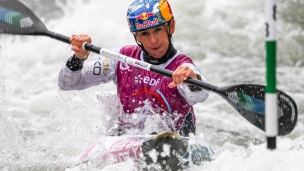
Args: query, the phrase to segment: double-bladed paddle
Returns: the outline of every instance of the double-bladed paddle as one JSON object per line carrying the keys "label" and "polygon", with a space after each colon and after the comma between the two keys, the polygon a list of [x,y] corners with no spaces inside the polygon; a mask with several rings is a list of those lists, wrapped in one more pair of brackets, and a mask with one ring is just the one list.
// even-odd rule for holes
{"label": "double-bladed paddle", "polygon": [[[265,131],[265,86],[254,84],[245,84],[233,85],[225,87],[217,87],[207,83],[189,78],[184,82],[207,90],[216,93],[226,100],[231,105],[246,119],[255,126]],[[26,35],[38,35],[47,36],[62,41],[66,43],[70,43],[70,38],[66,36],[49,31],[34,13],[23,4],[16,0],[0,0],[0,33]],[[285,135],[291,132],[294,128],[297,122],[298,115],[297,106],[294,100],[287,94],[277,89],[278,127],[278,131],[279,135]],[[172,71],[167,70],[133,58],[98,47],[88,43],[84,44],[84,48],[95,53],[100,54],[139,68],[154,72],[167,77],[172,77]]]}

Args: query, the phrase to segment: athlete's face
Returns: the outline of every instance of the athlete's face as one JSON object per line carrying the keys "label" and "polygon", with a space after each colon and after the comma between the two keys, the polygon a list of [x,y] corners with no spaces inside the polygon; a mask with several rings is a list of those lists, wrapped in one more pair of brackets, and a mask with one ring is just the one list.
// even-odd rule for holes
{"label": "athlete's face", "polygon": [[152,56],[156,58],[160,58],[164,56],[167,50],[169,45],[168,32],[170,31],[170,35],[174,33],[175,24],[174,26],[174,19],[172,19],[171,22],[169,31],[169,26],[165,24],[155,27],[136,32],[135,34],[137,42],[141,43],[147,52]]}

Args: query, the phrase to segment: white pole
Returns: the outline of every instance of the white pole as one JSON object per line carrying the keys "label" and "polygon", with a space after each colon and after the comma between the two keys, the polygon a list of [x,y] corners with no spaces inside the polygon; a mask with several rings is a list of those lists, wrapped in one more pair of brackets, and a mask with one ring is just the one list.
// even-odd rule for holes
{"label": "white pole", "polygon": [[266,71],[267,69],[266,76],[266,83],[267,81],[266,90],[265,100],[266,102],[265,107],[265,111],[266,115],[265,118],[266,122],[265,123],[265,127],[267,139],[267,149],[276,149],[276,137],[278,134],[278,125],[277,102],[276,79],[276,0],[266,0],[266,9],[265,7],[266,15]]}

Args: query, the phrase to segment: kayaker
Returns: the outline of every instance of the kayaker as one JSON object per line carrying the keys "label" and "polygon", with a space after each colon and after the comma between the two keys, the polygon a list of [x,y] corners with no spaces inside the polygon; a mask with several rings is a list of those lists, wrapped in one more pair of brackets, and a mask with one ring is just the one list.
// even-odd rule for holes
{"label": "kayaker", "polygon": [[148,71],[102,56],[98,60],[92,61],[86,61],[90,53],[82,48],[82,44],[86,42],[91,43],[91,37],[85,34],[76,35],[72,35],[70,39],[72,47],[71,48],[75,53],[69,58],[59,74],[59,88],[63,90],[80,90],[112,81],[116,84],[117,94],[123,107],[124,115],[139,115],[144,118],[138,124],[128,123],[122,116],[119,120],[119,126],[111,129],[109,135],[119,135],[125,133],[127,129],[136,128],[143,129],[145,118],[152,113],[144,109],[149,105],[153,112],[158,114],[167,115],[174,123],[169,126],[171,130],[183,136],[189,136],[190,133],[195,133],[195,118],[193,105],[199,102],[204,102],[208,96],[208,92],[200,88],[193,86],[184,84],[184,80],[189,77],[207,82],[205,78],[189,57],[174,48],[172,41],[172,36],[175,30],[175,20],[170,6],[168,0],[135,0],[128,9],[127,14],[127,21],[131,34],[133,35],[137,45],[127,45],[112,50],[115,52],[141,60],[159,67],[174,71],[171,79],[170,78]]}

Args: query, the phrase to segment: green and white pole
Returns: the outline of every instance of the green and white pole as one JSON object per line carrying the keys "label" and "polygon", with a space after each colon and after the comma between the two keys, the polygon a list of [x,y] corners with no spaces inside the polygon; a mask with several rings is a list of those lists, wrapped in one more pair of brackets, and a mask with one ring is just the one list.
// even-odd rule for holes
{"label": "green and white pole", "polygon": [[266,57],[266,78],[267,86],[266,84],[265,107],[265,114],[266,114],[265,118],[266,122],[265,123],[265,127],[267,139],[267,148],[272,150],[276,148],[276,137],[278,134],[278,124],[277,101],[276,78],[276,0],[266,0]]}

